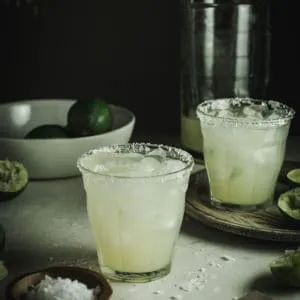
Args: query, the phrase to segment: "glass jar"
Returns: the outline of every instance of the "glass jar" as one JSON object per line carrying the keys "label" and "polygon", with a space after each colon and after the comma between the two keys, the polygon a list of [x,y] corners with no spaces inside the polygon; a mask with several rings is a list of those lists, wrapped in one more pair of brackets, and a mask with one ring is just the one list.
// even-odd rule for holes
{"label": "glass jar", "polygon": [[182,146],[197,156],[201,156],[202,150],[202,137],[200,123],[196,116],[196,108],[198,104],[207,99],[230,97],[239,97],[264,98],[267,92],[269,77],[270,35],[269,0],[250,1],[218,0],[182,0],[181,51],[181,142]]}

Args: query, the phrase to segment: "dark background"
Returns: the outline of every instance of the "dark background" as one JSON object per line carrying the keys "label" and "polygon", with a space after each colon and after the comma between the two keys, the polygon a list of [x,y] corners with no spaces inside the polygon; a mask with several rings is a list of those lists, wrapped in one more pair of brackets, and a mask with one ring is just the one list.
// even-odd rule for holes
{"label": "dark background", "polygon": [[[103,0],[18,0],[0,0],[1,49],[0,64],[1,95],[0,102],[12,101],[31,98],[44,98],[51,97],[74,98],[99,96],[112,103],[123,105],[134,111],[137,117],[136,131],[146,133],[179,134],[180,119],[179,86],[179,48],[180,12],[178,0],[145,0],[141,1]],[[296,1],[284,1],[271,0],[272,26],[271,77],[269,97],[285,102],[299,111],[298,70],[299,55],[297,40],[299,35],[297,9],[294,5]],[[300,116],[294,120],[290,133],[296,135],[300,134]]]}

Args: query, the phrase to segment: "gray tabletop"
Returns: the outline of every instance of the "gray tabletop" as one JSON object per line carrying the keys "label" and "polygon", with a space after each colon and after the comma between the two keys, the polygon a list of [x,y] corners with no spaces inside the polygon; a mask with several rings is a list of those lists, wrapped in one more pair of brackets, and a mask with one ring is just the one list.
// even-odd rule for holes
{"label": "gray tabletop", "polygon": [[[276,300],[300,300],[300,290],[283,289],[277,286],[270,273],[268,265],[272,260],[282,254],[285,249],[295,248],[295,245],[269,242],[245,238],[208,228],[185,217],[177,244],[171,273],[165,278],[147,284],[111,283],[114,292],[111,300],[190,299],[230,300],[237,299],[252,290],[258,290],[272,297]],[[87,218],[84,193],[81,178],[77,178],[49,181],[34,181],[30,183],[24,193],[12,201],[0,203],[0,222],[6,230],[7,236],[6,248],[3,257],[8,269],[8,277],[0,282],[0,299],[4,298],[4,291],[8,282],[17,275],[29,271],[52,265],[74,265],[98,270],[98,266],[94,243]],[[287,159],[297,160],[300,155],[300,145],[297,138],[289,138],[287,153]]]}

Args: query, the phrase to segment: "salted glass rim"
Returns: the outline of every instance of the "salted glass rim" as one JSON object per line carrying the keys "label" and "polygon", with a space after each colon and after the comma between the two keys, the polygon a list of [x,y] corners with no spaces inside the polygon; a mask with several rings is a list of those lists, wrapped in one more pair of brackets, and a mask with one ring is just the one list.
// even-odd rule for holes
{"label": "salted glass rim", "polygon": [[[181,173],[193,167],[194,163],[194,157],[186,151],[176,147],[162,144],[146,143],[129,143],[127,144],[115,144],[107,146],[102,146],[95,148],[83,153],[77,160],[77,168],[81,171],[92,174],[96,176],[104,177],[108,178],[125,179],[135,179],[158,178],[165,177]],[[162,149],[166,151],[168,158],[176,159],[181,161],[181,162],[185,163],[185,166],[176,171],[168,172],[162,174],[139,176],[133,176],[117,175],[105,174],[95,171],[88,167],[84,166],[83,161],[86,158],[93,155],[98,152],[115,153],[138,153],[143,154],[141,150],[142,148],[146,151],[147,150],[148,152],[155,149]],[[169,155],[173,154],[174,156],[168,156],[168,152]]]}
{"label": "salted glass rim", "polygon": [[[276,100],[257,99],[248,97],[234,97],[230,98],[224,98],[208,99],[204,101],[197,106],[196,113],[201,122],[201,117],[203,117],[211,120],[215,120],[222,121],[228,123],[244,124],[255,125],[257,126],[262,125],[273,125],[275,126],[281,123],[286,123],[293,119],[296,113],[294,109],[287,105],[283,103]],[[244,118],[228,116],[221,116],[213,115],[207,111],[207,106],[218,105],[219,103],[221,110],[223,105],[224,109],[226,109],[225,105],[228,105],[232,102],[241,103],[255,103],[260,104],[265,103],[275,109],[282,114],[276,118],[266,119],[256,119]]]}

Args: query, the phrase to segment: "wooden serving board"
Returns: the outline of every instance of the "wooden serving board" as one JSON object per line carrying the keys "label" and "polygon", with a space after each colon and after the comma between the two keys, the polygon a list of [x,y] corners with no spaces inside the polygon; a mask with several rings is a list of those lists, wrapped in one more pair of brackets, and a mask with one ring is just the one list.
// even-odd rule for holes
{"label": "wooden serving board", "polygon": [[[192,218],[208,226],[224,231],[248,237],[281,242],[300,243],[300,222],[298,227],[293,224],[283,215],[279,211],[275,203],[270,207],[256,211],[250,212],[231,211],[217,208],[213,206],[209,203],[209,186],[207,174],[205,169],[192,173],[186,200],[186,214]],[[300,168],[300,163],[294,162],[284,162],[277,185],[275,199],[282,193],[292,188],[286,179],[286,175],[289,170],[296,168]]]}

